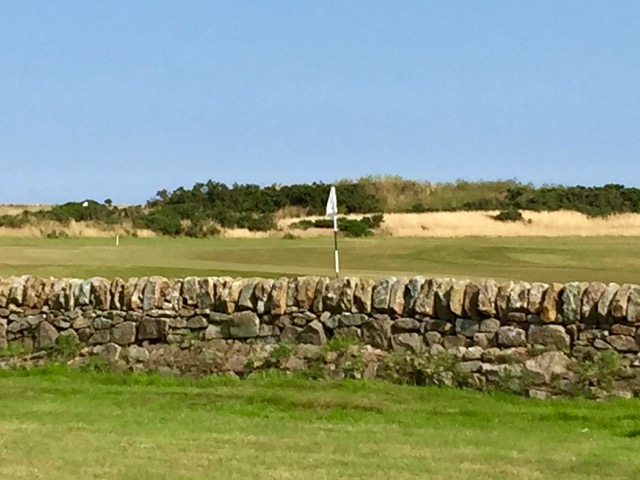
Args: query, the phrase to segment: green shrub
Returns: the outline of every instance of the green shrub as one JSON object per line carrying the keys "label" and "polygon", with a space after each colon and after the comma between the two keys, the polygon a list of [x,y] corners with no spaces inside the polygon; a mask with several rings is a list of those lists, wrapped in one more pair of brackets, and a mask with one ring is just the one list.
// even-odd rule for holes
{"label": "green shrub", "polygon": [[524,219],[522,214],[519,210],[513,209],[507,209],[501,211],[496,215],[492,217],[494,220],[504,222],[512,222],[521,221]]}

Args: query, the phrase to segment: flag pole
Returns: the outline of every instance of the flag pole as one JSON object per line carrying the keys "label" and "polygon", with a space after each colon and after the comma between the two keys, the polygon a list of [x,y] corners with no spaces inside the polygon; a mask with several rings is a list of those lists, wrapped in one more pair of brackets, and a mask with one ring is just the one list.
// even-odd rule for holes
{"label": "flag pole", "polygon": [[333,217],[334,237],[334,254],[335,270],[336,278],[340,277],[339,276],[339,262],[338,239],[338,212],[336,191],[335,186],[332,186],[330,192],[326,207],[326,215]]}
{"label": "flag pole", "polygon": [[339,276],[339,261],[338,238],[338,232],[337,213],[333,214],[334,234],[334,256],[335,270],[336,278],[340,277]]}

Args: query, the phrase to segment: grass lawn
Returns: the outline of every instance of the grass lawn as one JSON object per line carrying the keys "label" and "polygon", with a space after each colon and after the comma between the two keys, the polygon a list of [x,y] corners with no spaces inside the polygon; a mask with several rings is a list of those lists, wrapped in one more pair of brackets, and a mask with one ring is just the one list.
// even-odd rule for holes
{"label": "grass lawn", "polygon": [[601,403],[578,400],[539,401],[500,394],[487,394],[421,387],[406,387],[377,382],[318,382],[275,376],[248,379],[206,378],[196,381],[161,377],[86,373],[51,367],[46,371],[0,372],[0,478],[11,480],[89,478],[112,479],[296,479],[539,478],[579,479],[640,477],[640,400],[620,400]]}
{"label": "grass lawn", "polygon": [[[117,248],[110,239],[40,239],[0,238],[0,276],[30,274],[38,275],[87,277],[97,275],[109,277],[120,276],[162,275],[172,277],[196,275],[269,276],[317,274],[333,275],[333,241],[330,237],[294,240],[276,239],[217,239],[203,240],[160,238],[148,239],[125,238]],[[410,275],[416,274],[463,277],[491,277],[499,279],[520,279],[532,281],[563,282],[577,280],[640,283],[640,237],[577,237],[547,238],[541,237],[495,238],[374,238],[341,240],[341,265],[343,274],[357,276]]]}

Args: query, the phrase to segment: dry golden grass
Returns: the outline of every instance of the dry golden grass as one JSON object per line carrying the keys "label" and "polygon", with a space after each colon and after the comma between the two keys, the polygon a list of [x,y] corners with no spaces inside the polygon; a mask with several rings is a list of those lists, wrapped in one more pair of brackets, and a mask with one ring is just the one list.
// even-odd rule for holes
{"label": "dry golden grass", "polygon": [[48,210],[52,207],[49,205],[31,205],[9,204],[0,204],[0,215],[17,215],[21,213],[26,210],[32,212],[42,210]]}
{"label": "dry golden grass", "polygon": [[64,235],[71,237],[96,238],[106,238],[118,235],[122,236],[131,235],[133,231],[139,237],[147,238],[157,236],[153,231],[142,229],[134,229],[129,225],[121,225],[107,226],[94,224],[93,222],[76,222],[72,220],[66,225],[49,220],[39,220],[35,223],[18,228],[14,228],[0,227],[0,237],[17,237],[21,238],[44,237],[51,234]]}
{"label": "dry golden grass", "polygon": [[602,218],[593,218],[577,212],[568,211],[544,212],[523,211],[524,222],[498,222],[491,217],[499,212],[475,211],[477,212],[437,212],[413,214],[387,214],[381,231],[385,234],[397,237],[454,237],[477,236],[513,237],[532,236],[555,237],[570,236],[640,236],[640,214],[623,214]]}

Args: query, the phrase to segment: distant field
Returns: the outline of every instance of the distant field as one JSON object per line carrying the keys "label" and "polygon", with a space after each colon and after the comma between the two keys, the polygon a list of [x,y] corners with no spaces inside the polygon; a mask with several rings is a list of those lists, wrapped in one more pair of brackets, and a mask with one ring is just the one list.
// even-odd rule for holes
{"label": "distant field", "polygon": [[0,478],[13,480],[86,478],[103,479],[359,479],[363,480],[443,478],[470,479],[495,478],[522,479],[550,478],[565,479],[637,479],[640,475],[640,404],[637,399],[602,402],[578,400],[541,401],[498,394],[487,394],[422,387],[410,387],[360,381],[325,382],[275,376],[238,380],[222,377],[193,381],[163,377],[81,373],[58,369],[53,372],[0,372]]}
{"label": "distant field", "polygon": [[[87,277],[97,275],[109,277],[120,276],[162,275],[172,277],[195,275],[267,276],[296,275],[333,275],[333,241],[329,238],[317,238],[290,240],[278,238],[250,239],[218,239],[204,240],[160,238],[122,238],[118,248],[113,238],[86,239],[0,238],[0,276],[30,274],[46,276],[66,276]],[[531,237],[509,238],[463,237],[459,238],[384,238],[344,239],[340,241],[342,274],[375,277],[386,275],[412,275],[417,274],[462,277],[491,277],[499,279],[522,279],[532,281],[555,281],[592,280],[640,283],[640,237],[565,237],[555,238]]]}

